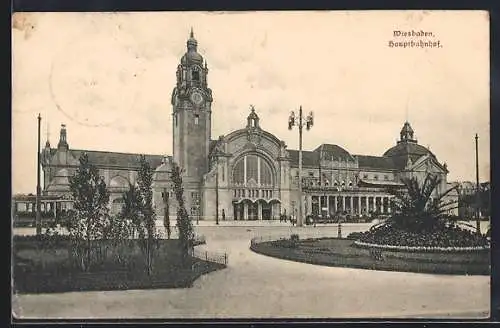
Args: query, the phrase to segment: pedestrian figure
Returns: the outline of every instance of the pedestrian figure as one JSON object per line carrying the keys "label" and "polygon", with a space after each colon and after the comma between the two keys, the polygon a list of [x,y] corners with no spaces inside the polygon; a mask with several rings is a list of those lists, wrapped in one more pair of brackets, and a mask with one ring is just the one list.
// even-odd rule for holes
{"label": "pedestrian figure", "polygon": [[170,239],[171,235],[171,230],[170,219],[168,215],[166,218],[166,224],[167,238]]}
{"label": "pedestrian figure", "polygon": [[225,221],[225,211],[226,210],[222,209],[222,220]]}

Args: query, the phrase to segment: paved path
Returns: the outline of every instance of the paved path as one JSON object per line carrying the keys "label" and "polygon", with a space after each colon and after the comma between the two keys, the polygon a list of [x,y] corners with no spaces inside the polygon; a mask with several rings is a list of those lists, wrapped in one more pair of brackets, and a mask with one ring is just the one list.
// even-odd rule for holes
{"label": "paved path", "polygon": [[[77,292],[57,294],[29,295],[18,295],[14,297],[13,306],[16,313],[23,318],[252,318],[360,318],[435,317],[450,318],[487,317],[489,312],[489,276],[454,276],[388,272],[318,266],[276,259],[257,254],[249,250],[249,240],[256,235],[279,235],[297,231],[310,233],[320,230],[327,235],[336,235],[336,227],[306,228],[274,227],[197,227],[198,233],[205,235],[207,241],[206,250],[225,251],[229,254],[229,268],[202,277],[189,289],[112,291],[108,292]],[[343,231],[363,230],[360,226],[345,226]]]}

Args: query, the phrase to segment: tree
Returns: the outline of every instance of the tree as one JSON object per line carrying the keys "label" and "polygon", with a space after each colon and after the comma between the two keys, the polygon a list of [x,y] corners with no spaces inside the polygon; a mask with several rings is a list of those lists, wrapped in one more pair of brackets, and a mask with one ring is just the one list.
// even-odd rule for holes
{"label": "tree", "polygon": [[164,206],[164,218],[163,223],[167,234],[167,238],[170,239],[171,234],[170,215],[170,211],[169,206],[170,208],[169,195],[169,191],[165,188],[162,194],[162,195]]}
{"label": "tree", "polygon": [[97,168],[93,165],[89,163],[88,155],[84,152],[79,159],[79,167],[74,175],[69,179],[70,183],[70,189],[74,203],[73,204],[73,209],[70,214],[68,229],[74,245],[74,252],[77,256],[82,269],[85,271],[89,270],[92,260],[92,242],[102,236],[104,222],[108,218],[109,212],[108,204],[109,202],[109,194],[103,177],[99,176]]}
{"label": "tree", "polygon": [[153,175],[153,171],[149,163],[146,159],[144,155],[140,155],[140,165],[137,182],[140,204],[137,209],[141,212],[136,222],[136,226],[139,233],[139,242],[141,249],[146,257],[146,263],[148,275],[151,275],[152,271],[154,252],[158,237],[156,233],[155,215],[153,207],[153,193],[152,189]]}
{"label": "tree", "polygon": [[190,252],[193,248],[194,244],[194,232],[191,220],[185,207],[184,194],[183,196],[184,190],[182,184],[181,169],[175,162],[172,169],[171,176],[176,199],[178,204],[177,211],[177,223],[179,234],[179,243],[184,264],[187,265],[189,264]]}
{"label": "tree", "polygon": [[402,190],[394,189],[387,190],[395,196],[393,200],[394,213],[389,220],[388,223],[399,229],[418,232],[425,231],[429,231],[447,224],[451,223],[448,213],[451,209],[458,208],[458,200],[452,200],[445,201],[446,196],[457,187],[452,187],[439,195],[435,198],[431,198],[432,194],[441,181],[437,175],[427,174],[421,185],[416,177],[401,179],[405,186]]}
{"label": "tree", "polygon": [[137,187],[130,183],[129,184],[129,189],[124,193],[122,197],[123,201],[123,206],[120,214],[122,218],[131,224],[129,231],[130,237],[135,238],[135,229],[133,228],[140,226],[141,214],[142,198],[140,193]]}

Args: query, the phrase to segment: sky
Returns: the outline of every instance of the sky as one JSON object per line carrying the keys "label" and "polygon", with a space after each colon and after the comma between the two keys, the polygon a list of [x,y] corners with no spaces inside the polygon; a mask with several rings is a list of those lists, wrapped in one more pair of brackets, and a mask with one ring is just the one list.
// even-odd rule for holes
{"label": "sky", "polygon": [[[298,132],[287,128],[288,115],[302,106],[305,113],[314,112],[314,127],[304,133],[303,148],[310,151],[323,143],[338,144],[352,154],[380,156],[396,143],[405,119],[411,123],[419,143],[429,148],[441,163],[446,162],[450,171],[448,181],[475,181],[475,133],[479,134],[479,173],[481,182],[490,180],[489,109],[489,17],[486,11],[310,11],[306,12],[237,12],[45,13],[16,13],[12,20],[12,192],[17,193],[36,192],[37,114],[41,114],[42,148],[48,136],[53,148],[57,145],[61,123],[67,125],[69,148],[172,155],[172,108],[170,101],[176,77],[176,69],[184,52],[191,27],[198,42],[198,51],[206,60],[209,68],[208,83],[213,92],[212,139],[245,126],[250,105],[254,105],[262,127],[286,142],[289,149],[298,149]],[[420,41],[440,41],[440,48],[390,48],[389,41]],[[431,32],[433,37],[394,38],[394,30]]]}

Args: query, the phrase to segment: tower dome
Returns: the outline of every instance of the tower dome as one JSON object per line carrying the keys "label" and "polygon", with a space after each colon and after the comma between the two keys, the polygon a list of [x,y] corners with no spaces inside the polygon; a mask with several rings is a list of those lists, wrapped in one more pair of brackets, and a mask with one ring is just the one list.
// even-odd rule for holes
{"label": "tower dome", "polygon": [[191,27],[190,37],[187,41],[187,51],[184,55],[181,60],[181,63],[184,65],[197,64],[202,65],[203,63],[203,58],[197,51],[197,45],[198,45],[197,41],[194,37],[194,33],[192,28]]}
{"label": "tower dome", "polygon": [[406,121],[403,126],[400,133],[400,140],[398,140],[396,145],[387,150],[383,155],[385,157],[390,157],[397,167],[402,168],[406,167],[409,162],[415,162],[419,158],[426,155],[430,155],[435,157],[433,153],[427,148],[423,146],[418,144],[417,140],[414,137],[414,132],[409,122]]}

